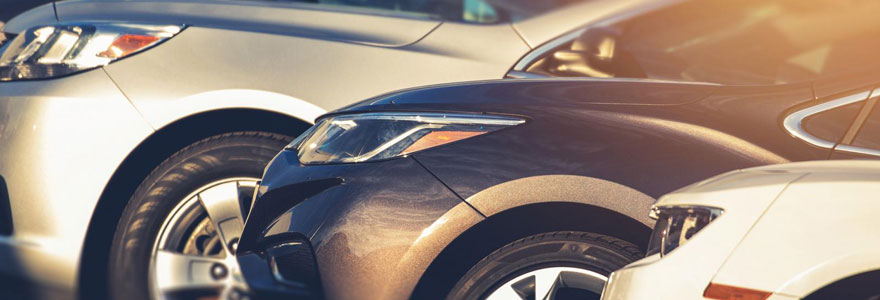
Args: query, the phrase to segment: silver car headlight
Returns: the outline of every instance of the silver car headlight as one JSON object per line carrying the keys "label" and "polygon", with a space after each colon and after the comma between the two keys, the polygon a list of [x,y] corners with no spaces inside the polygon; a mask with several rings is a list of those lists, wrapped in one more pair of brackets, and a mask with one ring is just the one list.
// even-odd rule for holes
{"label": "silver car headlight", "polygon": [[18,35],[14,39],[4,42],[0,50],[0,81],[9,81],[35,79],[47,79],[66,75],[107,65],[114,61],[152,47],[174,36],[182,30],[184,26],[167,25],[163,26],[108,23],[77,24],[70,23],[32,28]]}
{"label": "silver car headlight", "polygon": [[297,151],[300,163],[306,164],[355,163],[389,159],[484,134],[508,127],[524,123],[524,119],[515,117],[487,115],[429,113],[390,112],[388,113],[370,113],[333,116],[321,119],[309,130],[291,143],[286,149]]}
{"label": "silver car headlight", "polygon": [[652,208],[651,217],[657,220],[649,242],[647,256],[659,253],[665,255],[684,244],[705,227],[723,213],[722,209],[710,207],[698,206],[656,206]]}

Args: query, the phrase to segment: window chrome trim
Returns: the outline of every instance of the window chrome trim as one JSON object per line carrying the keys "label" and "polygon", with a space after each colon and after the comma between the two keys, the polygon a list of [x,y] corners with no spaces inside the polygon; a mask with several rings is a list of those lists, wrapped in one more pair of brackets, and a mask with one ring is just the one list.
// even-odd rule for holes
{"label": "window chrome trim", "polygon": [[785,117],[783,121],[784,128],[793,136],[810,144],[821,148],[830,149],[835,149],[836,142],[824,140],[814,136],[806,131],[803,127],[803,120],[808,117],[825,111],[868,99],[871,94],[871,89],[858,93],[799,110]]}
{"label": "window chrome trim", "polygon": [[857,154],[876,156],[880,156],[880,151],[872,149],[859,147],[845,144],[841,144],[836,146],[834,150],[845,152]]}

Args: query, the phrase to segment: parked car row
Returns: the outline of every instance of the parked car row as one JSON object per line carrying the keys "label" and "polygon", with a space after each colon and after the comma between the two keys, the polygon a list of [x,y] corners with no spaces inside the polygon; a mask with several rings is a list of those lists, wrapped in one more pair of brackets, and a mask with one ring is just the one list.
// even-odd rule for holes
{"label": "parked car row", "polygon": [[774,299],[875,298],[880,291],[864,284],[878,279],[869,212],[880,163],[864,161],[799,163],[723,173],[756,166],[833,159],[870,159],[880,157],[880,62],[873,54],[880,41],[880,2],[853,0],[664,0],[370,0],[270,1],[148,0],[118,1],[66,0],[41,6],[10,20],[0,31],[0,262],[0,274],[11,279],[0,287],[14,298],[78,299],[364,299],[689,299]]}

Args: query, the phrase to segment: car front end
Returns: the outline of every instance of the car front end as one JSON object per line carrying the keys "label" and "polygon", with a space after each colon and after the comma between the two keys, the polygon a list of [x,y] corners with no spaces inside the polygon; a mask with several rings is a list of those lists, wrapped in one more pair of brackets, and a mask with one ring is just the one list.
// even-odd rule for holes
{"label": "car front end", "polygon": [[699,182],[662,197],[655,205],[652,214],[658,221],[652,234],[647,257],[614,272],[609,280],[603,293],[603,300],[620,299],[792,299],[785,295],[739,286],[734,286],[713,282],[714,278],[723,265],[752,227],[790,183],[804,175],[800,172],[788,172],[763,168],[745,171],[734,171]]}
{"label": "car front end", "polygon": [[100,23],[73,23],[59,24],[52,22],[18,31],[27,22],[40,19],[41,12],[51,11],[51,3],[8,22],[0,48],[0,212],[0,259],[8,263],[0,265],[0,272],[15,278],[25,277],[41,284],[9,284],[8,290],[29,297],[68,298],[77,290],[82,245],[97,202],[110,178],[129,152],[154,130],[141,116],[102,68],[106,64],[155,45],[179,32],[182,27],[139,26],[128,24]]}
{"label": "car front end", "polygon": [[414,153],[521,124],[526,120],[516,117],[453,113],[384,112],[328,116],[318,121],[316,126],[296,140],[276,157],[266,170],[265,178],[260,185],[239,248],[239,261],[252,288],[263,293],[273,293],[285,290],[295,294],[302,292],[314,297],[324,292],[327,299],[345,299],[368,295],[387,299],[403,297],[410,294],[430,262],[426,257],[433,257],[466,226],[478,222],[482,217],[419,163]]}

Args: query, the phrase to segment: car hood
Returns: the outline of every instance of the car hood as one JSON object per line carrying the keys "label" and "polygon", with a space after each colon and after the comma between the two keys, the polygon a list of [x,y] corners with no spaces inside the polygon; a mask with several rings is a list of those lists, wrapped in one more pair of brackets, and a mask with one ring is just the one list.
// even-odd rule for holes
{"label": "car hood", "polygon": [[622,79],[605,79],[585,78],[583,79],[544,79],[498,80],[447,84],[410,89],[394,92],[369,99],[338,110],[330,114],[385,110],[444,110],[489,112],[493,107],[516,106],[528,107],[539,106],[576,107],[586,105],[680,105],[694,102],[704,98],[720,87],[714,84]]}
{"label": "car hood", "polygon": [[[193,26],[218,28],[307,37],[387,47],[397,47],[414,43],[425,36],[442,23],[438,20],[423,18],[412,18],[390,17],[380,11],[373,13],[352,13],[352,9],[340,8],[328,9],[305,3],[281,3],[266,1],[247,1],[229,2],[198,0],[131,0],[125,1],[72,0],[55,2],[53,15],[61,22],[94,21],[114,21],[137,22],[156,24],[181,24]],[[33,26],[44,25],[37,22],[15,22],[16,27],[8,31],[16,33]],[[43,14],[48,15],[50,6],[43,9]],[[45,24],[45,20],[38,20]]]}

